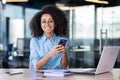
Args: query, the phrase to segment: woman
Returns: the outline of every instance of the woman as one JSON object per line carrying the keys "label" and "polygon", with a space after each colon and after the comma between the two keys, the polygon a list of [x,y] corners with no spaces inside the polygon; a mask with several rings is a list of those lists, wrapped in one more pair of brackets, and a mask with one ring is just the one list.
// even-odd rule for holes
{"label": "woman", "polygon": [[65,46],[61,45],[58,45],[60,39],[66,39],[67,35],[68,23],[65,15],[64,12],[55,6],[51,5],[47,5],[42,8],[40,12],[36,13],[34,17],[32,19],[30,23],[30,27],[31,33],[33,36],[30,43],[30,68],[33,69],[39,70],[40,69],[63,69],[67,68],[68,64],[68,60],[66,52],[67,47],[67,43]]}

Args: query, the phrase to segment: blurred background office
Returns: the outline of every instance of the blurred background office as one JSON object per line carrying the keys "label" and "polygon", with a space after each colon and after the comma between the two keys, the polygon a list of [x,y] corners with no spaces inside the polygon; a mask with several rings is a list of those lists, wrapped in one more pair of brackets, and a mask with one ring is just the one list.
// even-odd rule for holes
{"label": "blurred background office", "polygon": [[[29,23],[34,14],[40,10],[44,5],[51,4],[55,5],[64,10],[69,21],[69,27],[68,31],[69,37],[69,47],[68,51],[70,63],[70,67],[73,68],[92,68],[96,67],[103,48],[105,46],[120,46],[120,1],[118,0],[0,0],[0,68],[28,68],[29,66],[29,56],[30,52],[29,45],[31,36],[29,28]],[[116,68],[120,68],[120,52],[114,67]]]}

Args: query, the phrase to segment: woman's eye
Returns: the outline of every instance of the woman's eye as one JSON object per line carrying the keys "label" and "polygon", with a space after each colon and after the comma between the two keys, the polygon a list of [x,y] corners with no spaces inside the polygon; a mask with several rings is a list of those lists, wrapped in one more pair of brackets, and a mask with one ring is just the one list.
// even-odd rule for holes
{"label": "woman's eye", "polygon": [[46,21],[42,21],[42,23],[46,23]]}
{"label": "woman's eye", "polygon": [[55,21],[52,20],[48,20],[50,21],[41,21],[41,23],[53,23]]}
{"label": "woman's eye", "polygon": [[52,23],[54,21],[52,20],[48,21]]}

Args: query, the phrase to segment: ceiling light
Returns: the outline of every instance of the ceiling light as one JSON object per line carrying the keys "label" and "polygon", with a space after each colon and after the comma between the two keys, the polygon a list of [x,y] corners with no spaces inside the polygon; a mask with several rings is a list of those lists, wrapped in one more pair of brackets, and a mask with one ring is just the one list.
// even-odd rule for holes
{"label": "ceiling light", "polygon": [[28,0],[6,0],[6,2],[28,2]]}
{"label": "ceiling light", "polygon": [[84,0],[86,1],[96,3],[105,4],[109,4],[109,2],[108,1],[100,0]]}
{"label": "ceiling light", "polygon": [[28,0],[2,0],[2,3],[5,4],[7,2],[28,2]]}

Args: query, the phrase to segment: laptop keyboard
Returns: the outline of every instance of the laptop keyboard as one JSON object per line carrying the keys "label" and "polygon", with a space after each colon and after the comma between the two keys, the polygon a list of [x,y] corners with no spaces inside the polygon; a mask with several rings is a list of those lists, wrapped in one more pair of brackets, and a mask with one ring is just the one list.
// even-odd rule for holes
{"label": "laptop keyboard", "polygon": [[86,72],[95,72],[97,70],[95,69],[91,69],[93,70],[89,70]]}
{"label": "laptop keyboard", "polygon": [[71,72],[78,74],[95,74],[96,70],[97,69],[81,69],[79,70],[71,70]]}

